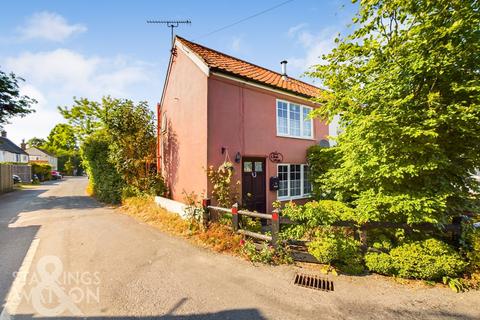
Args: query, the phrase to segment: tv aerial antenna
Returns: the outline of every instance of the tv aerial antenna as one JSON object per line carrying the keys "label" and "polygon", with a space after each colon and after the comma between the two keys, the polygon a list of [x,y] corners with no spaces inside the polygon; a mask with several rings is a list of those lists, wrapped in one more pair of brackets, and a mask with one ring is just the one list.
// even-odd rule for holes
{"label": "tv aerial antenna", "polygon": [[176,28],[183,24],[191,24],[191,20],[147,20],[148,25],[149,24],[163,24],[165,25],[171,29],[171,37],[172,53],[174,53],[174,28]]}

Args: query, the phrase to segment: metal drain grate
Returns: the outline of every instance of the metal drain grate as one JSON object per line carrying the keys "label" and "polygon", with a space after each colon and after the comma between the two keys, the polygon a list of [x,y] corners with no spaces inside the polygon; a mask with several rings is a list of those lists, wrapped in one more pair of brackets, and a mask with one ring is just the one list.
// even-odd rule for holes
{"label": "metal drain grate", "polygon": [[294,284],[303,287],[326,291],[334,291],[334,286],[333,281],[326,279],[320,277],[315,275],[301,274],[296,273],[294,280]]}

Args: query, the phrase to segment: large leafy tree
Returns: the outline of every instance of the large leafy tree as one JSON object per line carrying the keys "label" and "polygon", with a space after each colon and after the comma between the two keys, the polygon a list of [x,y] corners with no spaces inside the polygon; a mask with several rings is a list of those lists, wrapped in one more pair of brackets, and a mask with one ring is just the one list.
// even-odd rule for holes
{"label": "large leafy tree", "polygon": [[103,104],[95,101],[89,100],[85,98],[75,99],[72,107],[57,107],[60,113],[68,122],[73,129],[78,140],[82,141],[89,135],[102,128],[103,124],[102,119],[105,115],[106,110]]}
{"label": "large leafy tree", "polygon": [[317,116],[331,118],[337,114],[341,115],[344,132],[338,138],[338,167],[329,171],[321,181],[334,193],[336,198],[353,206],[359,219],[363,221],[387,220],[394,221],[446,223],[454,215],[476,209],[478,184],[471,176],[480,165],[480,2],[459,0],[365,0],[359,3],[360,11],[354,19],[354,31],[350,35],[338,40],[337,47],[325,57],[325,64],[317,66],[312,75],[322,80],[325,86],[331,89],[331,99],[322,102],[325,106],[316,112]]}
{"label": "large leafy tree", "polygon": [[25,143],[30,147],[41,147],[46,144],[46,140],[42,138],[34,137],[30,139]]}
{"label": "large leafy tree", "polygon": [[19,81],[23,81],[23,79],[19,78],[13,73],[8,74],[0,70],[0,127],[4,124],[8,123],[8,119],[15,116],[24,116],[35,111],[30,107],[37,101],[27,96],[21,95],[19,91]]}
{"label": "large leafy tree", "polygon": [[67,153],[72,153],[78,150],[78,146],[74,128],[68,124],[61,123],[56,125],[50,132],[46,143],[44,143],[45,147],[46,147],[56,152]]}
{"label": "large leafy tree", "polygon": [[[103,195],[99,198],[108,199],[108,201],[118,200],[118,195],[122,193],[142,193],[159,194],[163,192],[163,183],[161,178],[157,176],[154,167],[156,151],[156,129],[154,113],[150,110],[146,102],[135,103],[127,99],[117,99],[105,96],[100,102],[91,101],[87,99],[76,99],[72,107],[59,108],[60,112],[67,120],[79,142],[85,167],[92,177],[94,193]],[[95,157],[95,152],[106,147],[100,156]],[[101,173],[104,166],[110,166],[108,173]],[[122,183],[117,183],[117,176],[120,177]],[[105,179],[105,174],[113,179]],[[111,199],[107,196],[110,189]],[[115,171],[115,175],[109,174]]]}
{"label": "large leafy tree", "polygon": [[77,173],[78,174],[81,167],[80,162],[80,157],[76,133],[74,129],[70,124],[61,123],[56,125],[50,132],[47,140],[43,143],[42,147],[54,154],[58,157],[58,166],[59,170],[69,175]]}

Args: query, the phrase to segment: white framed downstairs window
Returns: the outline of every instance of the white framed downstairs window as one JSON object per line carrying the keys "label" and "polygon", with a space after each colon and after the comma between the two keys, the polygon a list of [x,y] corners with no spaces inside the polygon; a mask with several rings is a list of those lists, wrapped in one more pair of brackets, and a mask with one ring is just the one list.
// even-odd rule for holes
{"label": "white framed downstairs window", "polygon": [[308,139],[313,139],[313,119],[309,119],[309,115],[313,108],[297,104],[282,100],[277,100],[276,110],[277,130],[277,136],[290,137]]}
{"label": "white framed downstairs window", "polygon": [[279,188],[277,192],[277,200],[291,200],[305,198],[310,197],[312,189],[312,186],[310,181],[308,165],[304,164],[278,164],[277,168],[279,181]]}

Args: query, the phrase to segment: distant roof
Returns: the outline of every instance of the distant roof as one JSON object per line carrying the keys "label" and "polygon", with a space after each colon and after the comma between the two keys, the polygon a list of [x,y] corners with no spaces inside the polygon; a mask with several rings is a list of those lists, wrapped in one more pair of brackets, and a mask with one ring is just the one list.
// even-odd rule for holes
{"label": "distant roof", "polygon": [[175,36],[179,40],[201,58],[211,69],[241,77],[279,89],[291,92],[308,97],[316,97],[320,95],[320,89],[314,86],[296,79],[289,77],[285,81],[282,77],[282,74],[270,70],[217,51],[187,40],[181,37]]}
{"label": "distant roof", "polygon": [[19,154],[23,154],[28,155],[25,151],[13,143],[12,141],[5,137],[0,137],[0,150],[5,151],[12,153]]}
{"label": "distant roof", "polygon": [[57,157],[56,155],[52,154],[49,152],[48,152],[42,148],[36,146],[32,146],[28,148],[27,149],[27,150],[30,149],[34,148],[44,153],[49,156],[53,157]]}

